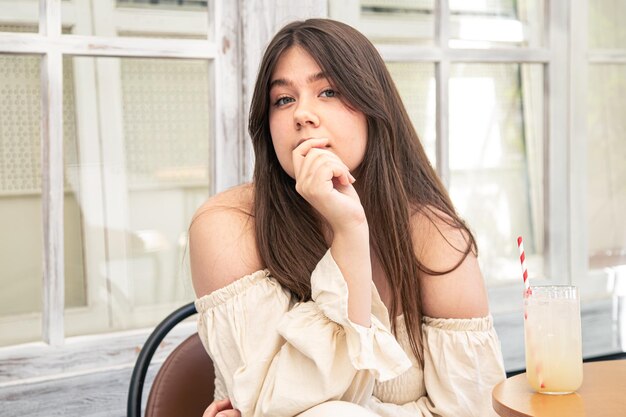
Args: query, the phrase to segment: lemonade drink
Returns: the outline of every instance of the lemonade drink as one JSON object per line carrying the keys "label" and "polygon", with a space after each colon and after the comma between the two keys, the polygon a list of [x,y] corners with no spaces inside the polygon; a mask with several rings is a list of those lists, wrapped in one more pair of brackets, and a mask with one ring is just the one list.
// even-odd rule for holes
{"label": "lemonade drink", "polygon": [[524,300],[525,308],[525,338],[526,370],[528,381],[534,390],[541,393],[556,394],[562,394],[574,392],[581,386],[583,377],[582,364],[581,327],[578,288],[571,286],[538,286],[530,288],[531,292]]}

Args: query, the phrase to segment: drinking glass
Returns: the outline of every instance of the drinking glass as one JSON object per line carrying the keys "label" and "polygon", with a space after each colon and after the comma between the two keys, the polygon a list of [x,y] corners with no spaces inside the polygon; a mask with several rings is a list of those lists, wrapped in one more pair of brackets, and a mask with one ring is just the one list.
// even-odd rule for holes
{"label": "drinking glass", "polygon": [[583,379],[580,304],[578,288],[574,286],[531,286],[524,300],[524,316],[526,367],[526,372],[529,383],[536,392],[548,394],[565,394],[575,392],[581,385]]}

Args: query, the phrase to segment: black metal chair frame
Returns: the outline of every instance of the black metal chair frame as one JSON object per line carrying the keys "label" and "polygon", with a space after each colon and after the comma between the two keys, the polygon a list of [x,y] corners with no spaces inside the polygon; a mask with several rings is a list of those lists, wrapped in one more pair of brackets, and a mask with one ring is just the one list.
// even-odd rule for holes
{"label": "black metal chair frame", "polygon": [[139,354],[133,370],[130,382],[127,404],[127,417],[141,417],[142,394],[146,376],[151,360],[160,344],[169,332],[179,323],[185,319],[197,313],[194,303],[192,302],[179,308],[173,312],[157,325],[143,346]]}

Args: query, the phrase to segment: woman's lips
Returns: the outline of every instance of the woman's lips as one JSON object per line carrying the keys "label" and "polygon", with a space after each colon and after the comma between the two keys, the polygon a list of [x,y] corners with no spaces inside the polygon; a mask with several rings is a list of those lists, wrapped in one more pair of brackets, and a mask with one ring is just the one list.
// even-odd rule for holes
{"label": "woman's lips", "polygon": [[298,141],[296,147],[299,146],[306,141],[311,139],[315,139],[311,137],[307,138],[303,138]]}
{"label": "woman's lips", "polygon": [[[321,137],[313,137],[303,138],[299,140],[294,148],[294,149],[301,145],[303,143],[308,140],[319,139],[326,138],[323,136]],[[331,147],[329,141],[328,142],[327,140],[326,145],[322,146],[325,148],[329,148]]]}

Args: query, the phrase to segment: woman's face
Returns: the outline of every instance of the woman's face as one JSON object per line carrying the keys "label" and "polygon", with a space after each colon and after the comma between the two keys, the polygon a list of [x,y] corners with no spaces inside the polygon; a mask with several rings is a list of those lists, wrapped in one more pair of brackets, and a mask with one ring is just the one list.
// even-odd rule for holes
{"label": "woman's face", "polygon": [[326,149],[337,155],[350,170],[354,171],[363,160],[367,142],[367,122],[364,114],[349,108],[344,104],[330,82],[312,57],[300,47],[294,46],[284,51],[278,61],[271,78],[269,95],[270,103],[269,122],[273,145],[281,166],[291,177],[295,179],[292,157],[293,150],[305,140],[315,138],[328,138]]}

